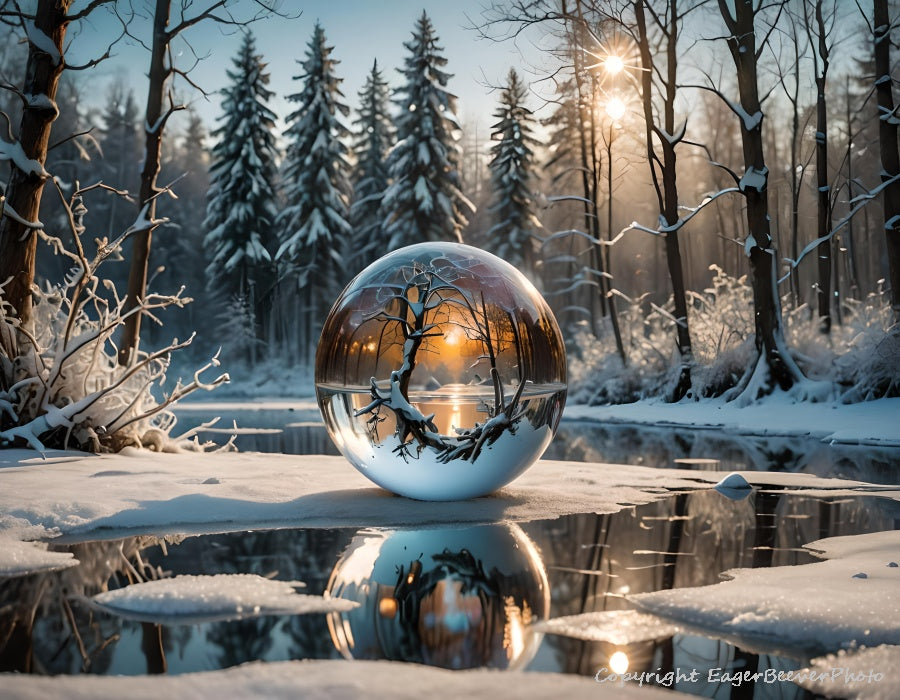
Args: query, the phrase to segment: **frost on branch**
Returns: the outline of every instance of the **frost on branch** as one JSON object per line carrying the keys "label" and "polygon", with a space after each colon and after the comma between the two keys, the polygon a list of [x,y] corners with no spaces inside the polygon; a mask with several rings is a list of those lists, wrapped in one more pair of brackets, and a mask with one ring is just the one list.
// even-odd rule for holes
{"label": "frost on branch", "polygon": [[112,283],[97,276],[100,264],[119,250],[124,239],[145,224],[158,224],[141,219],[114,241],[97,240],[97,253],[89,261],[82,245],[85,209],[81,198],[86,189],[78,189],[65,204],[77,252],[69,251],[59,239],[41,231],[42,238],[60,255],[68,259],[72,267],[59,284],[33,289],[33,326],[24,328],[0,292],[0,448],[23,444],[37,450],[76,448],[97,451],[116,451],[128,445],[178,448],[167,436],[175,421],[167,409],[177,400],[196,389],[211,389],[229,380],[225,373],[206,383],[199,374],[219,364],[216,358],[196,373],[190,382],[163,389],[171,354],[190,345],[191,340],[177,341],[152,352],[138,350],[129,366],[118,365],[114,335],[131,313],[142,313],[158,324],[157,311],[190,302],[181,290],[173,295],[147,294],[135,309],[125,312],[124,301]]}

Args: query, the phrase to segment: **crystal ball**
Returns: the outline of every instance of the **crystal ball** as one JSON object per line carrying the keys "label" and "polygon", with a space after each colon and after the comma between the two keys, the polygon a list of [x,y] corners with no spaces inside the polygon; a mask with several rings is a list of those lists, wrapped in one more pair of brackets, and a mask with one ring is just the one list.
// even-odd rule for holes
{"label": "crystal ball", "polygon": [[416,530],[361,530],[352,540],[333,569],[325,593],[331,597],[356,602],[359,606],[348,611],[328,613],[327,624],[333,643],[345,658],[406,661],[454,669],[485,667],[506,670],[523,669],[534,656],[543,636],[535,630],[534,623],[549,619],[550,589],[542,560],[535,545],[516,524],[505,524],[464,528]]}
{"label": "crystal ball", "polygon": [[540,457],[556,432],[566,398],[566,356],[560,330],[545,300],[523,274],[500,258],[476,248],[456,243],[421,243],[393,251],[366,268],[343,290],[325,321],[316,356],[315,378],[318,404],[328,432],[342,454],[370,480],[394,493],[422,500],[457,500],[488,494],[515,478]]}

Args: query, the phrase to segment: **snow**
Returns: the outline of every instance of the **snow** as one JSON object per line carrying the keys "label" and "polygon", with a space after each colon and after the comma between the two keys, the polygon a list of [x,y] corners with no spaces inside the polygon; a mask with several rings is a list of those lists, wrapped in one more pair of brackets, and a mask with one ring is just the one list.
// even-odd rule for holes
{"label": "snow", "polygon": [[686,401],[672,405],[653,399],[625,405],[601,406],[567,405],[565,420],[579,420],[609,423],[654,425],[662,427],[684,427],[716,429],[729,434],[780,436],[809,436],[830,443],[900,446],[900,399],[894,398],[851,404],[831,402],[796,402],[788,395],[777,393],[761,401],[742,407],[724,400]]}
{"label": "snow", "polygon": [[761,192],[766,186],[768,175],[768,169],[766,168],[759,170],[751,166],[745,172],[740,181],[739,187],[742,192],[751,189]]}
{"label": "snow", "polygon": [[58,552],[48,551],[46,544],[21,541],[0,532],[0,581],[5,578],[19,577],[41,572],[55,571],[75,566],[79,563],[71,552]]}
{"label": "snow", "polygon": [[0,139],[0,161],[8,160],[12,162],[19,170],[28,175],[32,175],[43,178],[49,178],[50,176],[41,163],[36,160],[28,158],[24,151],[20,142],[16,141],[10,142]]}
{"label": "snow", "polygon": [[[156,534],[230,531],[244,527],[278,526],[337,527],[424,525],[521,521],[551,518],[565,514],[619,511],[624,504],[646,504],[672,495],[667,489],[696,489],[715,482],[722,475],[627,466],[541,461],[504,489],[492,495],[463,502],[423,502],[399,498],[375,486],[341,457],[232,453],[199,458],[196,454],[164,454],[128,449],[117,455],[76,455],[72,453],[48,453],[46,461],[26,450],[0,450],[0,510],[25,524],[83,538],[88,534],[112,537],[118,532],[139,530]],[[839,480],[812,480],[817,484],[852,487],[854,482]]]}
{"label": "snow", "polygon": [[251,574],[221,574],[208,576],[186,575],[134,584],[98,594],[86,600],[92,607],[120,617],[140,621],[167,624],[197,624],[217,621],[243,619],[266,615],[287,615],[349,610],[359,605],[352,601],[300,594],[294,590],[303,583],[272,580]]}
{"label": "snow", "polygon": [[715,490],[731,500],[742,500],[751,494],[752,488],[748,481],[741,475],[737,473],[731,473],[716,484]]}
{"label": "snow", "polygon": [[731,580],[709,586],[660,591],[629,596],[629,600],[649,612],[709,631],[715,636],[743,643],[773,645],[779,648],[826,651],[863,645],[900,644],[900,567],[896,566],[900,553],[900,530],[832,538],[814,542],[805,546],[826,560],[812,564],[756,569],[735,569],[722,574]]}
{"label": "snow", "polygon": [[24,20],[23,25],[29,42],[41,51],[49,55],[54,65],[59,65],[61,58],[60,52],[51,38],[41,30],[37,28],[33,20]]}
{"label": "snow", "polygon": [[853,697],[859,700],[893,700],[900,697],[900,646],[882,645],[876,647],[850,651],[844,651],[813,660],[808,670],[811,674],[819,674],[818,677],[812,677],[797,681],[798,685],[827,697]]}
{"label": "snow", "polygon": [[682,632],[682,628],[655,615],[632,610],[615,610],[611,611],[598,611],[556,618],[539,622],[535,626],[535,632],[553,634],[588,641],[607,642],[616,646],[623,646],[667,638]]}
{"label": "snow", "polygon": [[308,700],[356,700],[362,697],[389,697],[395,700],[420,700],[424,698],[464,697],[468,700],[494,700],[505,697],[515,697],[524,700],[541,700],[552,697],[592,700],[607,698],[676,700],[683,695],[664,689],[596,683],[592,678],[544,673],[521,673],[484,670],[454,671],[398,662],[329,660],[267,663],[254,662],[222,671],[184,674],[177,676],[104,677],[86,675],[67,677],[43,677],[6,674],[2,676],[4,692],[21,700],[43,700],[48,697],[64,697],[70,700],[95,700],[127,698],[131,700],[157,700],[161,697],[188,697],[196,700],[230,698],[304,698]]}

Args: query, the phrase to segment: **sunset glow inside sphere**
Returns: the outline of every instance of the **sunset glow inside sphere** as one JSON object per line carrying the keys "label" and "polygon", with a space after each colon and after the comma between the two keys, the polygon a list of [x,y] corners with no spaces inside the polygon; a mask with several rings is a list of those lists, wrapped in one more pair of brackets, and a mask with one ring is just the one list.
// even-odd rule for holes
{"label": "sunset glow inside sphere", "polygon": [[560,330],[548,306],[534,286],[516,268],[490,253],[458,243],[421,243],[389,253],[365,269],[341,293],[325,322],[316,357],[315,377],[318,402],[327,430],[340,451],[356,468],[380,486],[401,495],[424,500],[458,500],[488,494],[515,478],[540,457],[556,432],[566,398],[566,357]]}

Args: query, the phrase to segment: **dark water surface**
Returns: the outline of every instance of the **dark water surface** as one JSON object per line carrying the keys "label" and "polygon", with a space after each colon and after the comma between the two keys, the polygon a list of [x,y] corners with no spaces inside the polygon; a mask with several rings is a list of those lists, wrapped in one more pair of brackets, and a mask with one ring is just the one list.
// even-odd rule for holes
{"label": "dark water surface", "polygon": [[[633,609],[625,594],[717,583],[726,569],[801,564],[816,561],[801,545],[826,537],[897,529],[900,519],[896,501],[871,496],[818,498],[761,489],[739,502],[710,490],[683,494],[609,515],[578,514],[545,521],[435,529],[284,529],[168,538],[140,537],[53,546],[73,553],[81,563],[73,569],[0,581],[0,670],[58,674],[113,674],[176,673],[223,668],[253,660],[349,658],[396,659],[456,668],[485,666],[596,675],[617,651],[626,655],[630,672],[698,671],[699,682],[680,681],[677,690],[704,696],[804,698],[813,696],[790,683],[740,688],[706,683],[709,670],[797,670],[825,649],[744,648],[699,634],[679,634],[619,646],[533,632],[530,622],[586,612]],[[710,431],[680,431],[565,423],[546,457],[689,468],[794,471],[896,484],[900,463],[899,450],[826,446],[814,441],[754,438],[732,439]],[[188,625],[135,621],[88,607],[82,597],[143,581],[184,574],[252,573],[287,581],[305,581],[304,594],[327,594],[360,602],[360,607],[345,613],[265,616]],[[237,437],[242,449],[294,452],[335,453],[322,427],[290,412],[258,412],[239,424],[282,431]]]}

